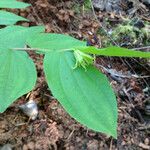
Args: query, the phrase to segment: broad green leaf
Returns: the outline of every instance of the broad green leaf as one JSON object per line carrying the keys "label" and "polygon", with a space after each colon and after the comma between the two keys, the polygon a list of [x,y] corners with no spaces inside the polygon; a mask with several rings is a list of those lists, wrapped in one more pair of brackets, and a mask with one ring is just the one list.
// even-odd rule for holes
{"label": "broad green leaf", "polygon": [[23,95],[32,90],[35,84],[36,80],[36,70],[35,66],[33,62],[29,57],[26,52],[20,51],[14,51],[10,50],[6,49],[8,50],[0,50],[4,52],[0,53],[0,67],[1,65],[0,74],[0,113],[3,113],[7,108],[11,104],[18,98]]}
{"label": "broad green leaf", "polygon": [[29,6],[31,5],[23,2],[21,2],[14,0],[0,0],[0,8],[25,8]]}
{"label": "broad green leaf", "polygon": [[[32,36],[27,40],[27,44],[32,47],[37,48],[41,48],[42,45],[44,45],[44,48],[40,50],[47,52],[45,51],[57,50],[61,51],[62,50],[66,51],[69,50],[74,50],[76,49],[86,53],[93,54],[95,54],[105,56],[110,56],[127,57],[135,57],[150,58],[150,52],[146,52],[131,50],[126,48],[116,47],[111,47],[100,49],[96,49],[98,48],[86,46],[86,42],[80,41],[76,39],[69,36],[64,35],[60,34],[38,34],[40,35]],[[47,45],[45,44],[46,42],[47,44]]]}
{"label": "broad green leaf", "polygon": [[40,32],[43,32],[43,27],[33,27],[29,28],[18,26],[8,26],[8,27],[1,29],[0,30],[0,63],[1,67],[0,72],[0,112],[2,112],[15,100],[24,94],[30,91],[34,86],[36,79],[36,72],[35,67],[33,63],[29,58],[26,52],[22,51],[11,50],[14,48],[23,48],[25,45],[26,39],[30,36],[36,34]]}
{"label": "broad green leaf", "polygon": [[28,20],[22,17],[16,15],[12,13],[0,10],[0,25],[12,25],[19,21],[28,21]]}
{"label": "broad green leaf", "polygon": [[[44,32],[44,28],[41,26],[30,27],[29,29],[29,27],[15,26],[8,26],[8,27],[1,29],[0,30],[0,47],[11,48],[23,48],[25,45],[26,39],[30,36],[34,35],[41,32]],[[0,49],[0,51],[1,51],[6,49]]]}
{"label": "broad green leaf", "polygon": [[106,56],[111,56],[126,57],[137,57],[146,58],[150,58],[150,52],[146,52],[131,50],[126,48],[116,47],[110,47],[106,48],[98,49],[94,47],[82,47],[84,48],[79,48],[79,50],[86,53],[99,55]]}
{"label": "broad green leaf", "polygon": [[[72,51],[68,51],[64,52],[53,51],[45,55],[44,62],[44,69],[48,83],[49,87],[54,95],[59,101],[70,115],[78,121],[89,128],[99,132],[102,132],[111,135],[116,138],[117,134],[116,127],[117,129],[117,106],[116,99],[109,82],[105,75],[100,72],[92,66],[88,66],[87,71],[81,67],[76,68],[78,69],[73,69],[75,63],[75,59]],[[50,46],[52,45],[47,45],[45,40],[45,43],[40,43],[44,46]]]}
{"label": "broad green leaf", "polygon": [[[59,50],[67,50],[73,48],[75,48],[79,46],[86,46],[86,42],[80,41],[74,38],[67,35],[59,34],[53,34],[55,33],[49,34],[42,33],[35,36],[31,36],[27,41],[27,43],[30,47],[37,48],[43,48],[43,44],[44,45],[44,49],[40,51],[44,51]],[[45,49],[47,50],[44,50]]]}
{"label": "broad green leaf", "polygon": [[44,61],[44,68],[45,72],[48,82],[50,88],[55,97],[59,100],[64,107],[69,113],[70,115],[83,124],[94,130],[103,132],[116,137],[117,115],[117,106],[115,97],[113,92],[106,77],[102,74],[96,69],[92,67],[87,68],[87,72],[82,68],[73,69],[75,63],[75,59],[73,53],[68,51],[64,52],[61,50],[66,50],[74,48],[86,46],[86,42],[82,42],[69,36],[57,34],[39,34],[28,39],[27,43],[30,47],[35,48],[39,48],[43,50],[46,49],[52,52],[46,54]]}

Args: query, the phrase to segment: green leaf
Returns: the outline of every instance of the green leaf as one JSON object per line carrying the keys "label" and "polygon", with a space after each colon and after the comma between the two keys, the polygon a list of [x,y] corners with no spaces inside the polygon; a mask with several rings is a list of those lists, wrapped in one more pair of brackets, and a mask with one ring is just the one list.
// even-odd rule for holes
{"label": "green leaf", "polygon": [[[11,48],[23,48],[25,46],[26,40],[28,37],[36,34],[42,32],[44,32],[44,28],[41,26],[30,27],[29,29],[29,27],[15,26],[8,26],[8,27],[1,29],[0,30],[0,47]],[[1,51],[6,49],[0,49],[0,51]]]}
{"label": "green leaf", "polygon": [[12,25],[19,21],[28,21],[28,20],[22,17],[16,15],[12,13],[0,10],[0,25]]}
{"label": "green leaf", "polygon": [[28,56],[26,52],[22,51],[11,50],[13,49],[11,48],[24,48],[27,37],[38,33],[44,31],[43,27],[33,27],[29,28],[17,26],[8,26],[8,27],[1,29],[0,30],[0,63],[1,67],[0,72],[0,113],[4,112],[5,110],[11,103],[24,94],[30,91],[34,86],[36,79],[36,70],[34,65],[32,61]]}
{"label": "green leaf", "polygon": [[[27,44],[31,47],[36,48],[41,48],[42,50],[40,51],[44,51],[59,50],[67,50],[73,48],[77,48],[75,47],[82,46],[80,47],[86,46],[86,42],[81,41],[67,35],[59,34],[53,34],[55,33],[50,34],[40,33],[42,34],[37,34],[39,35],[32,36],[27,40]],[[43,50],[43,45],[44,45],[44,49],[45,49],[47,50]]]}
{"label": "green leaf", "polygon": [[0,0],[0,8],[25,8],[29,6],[31,5],[23,2],[21,2],[14,0]]}
{"label": "green leaf", "polygon": [[[62,50],[79,50],[83,52],[91,54],[95,54],[105,56],[110,56],[127,57],[135,57],[150,58],[150,52],[146,52],[131,50],[126,48],[116,47],[111,47],[100,49],[98,49],[94,47],[86,46],[86,42],[80,41],[76,39],[66,35],[58,34],[46,34],[42,33],[44,34],[39,34],[35,36],[35,35],[30,37],[27,41],[27,44],[32,47],[37,48],[41,48],[41,51],[46,52],[46,51],[57,50],[61,51]],[[44,45],[44,48],[42,48],[42,45]],[[46,42],[47,44],[47,45],[45,44]]]}
{"label": "green leaf", "polygon": [[146,58],[150,58],[150,52],[146,52],[131,50],[126,48],[116,47],[111,47],[100,49],[98,49],[94,47],[81,47],[83,48],[79,48],[79,50],[86,53],[99,55],[106,56],[111,56],[126,57],[137,57]]}
{"label": "green leaf", "polygon": [[[116,138],[117,134],[116,130],[117,126],[117,106],[116,99],[109,82],[107,78],[95,68],[92,66],[88,67],[86,72],[81,66],[76,69],[71,69],[74,67],[75,61],[74,57],[73,52],[69,51],[63,52],[53,51],[45,55],[44,62],[44,69],[48,83],[49,87],[54,95],[59,101],[70,115],[78,121],[89,128],[99,132],[102,132],[111,135]],[[45,46],[49,47],[48,46],[45,40]],[[44,46],[44,43],[41,45]]]}
{"label": "green leaf", "polygon": [[43,52],[44,48],[52,52],[46,54],[44,61],[44,68],[49,87],[54,95],[60,102],[64,107],[70,115],[83,124],[92,129],[98,131],[111,135],[116,137],[117,115],[117,108],[116,99],[114,94],[112,90],[106,77],[96,69],[90,66],[85,73],[84,68],[80,67],[73,69],[76,60],[75,59],[73,52],[69,51],[64,52],[65,50],[74,49],[74,48],[86,46],[86,42],[82,42],[69,36],[57,34],[38,34],[40,35],[33,36],[26,41],[28,45],[33,48],[40,48]]}
{"label": "green leaf", "polygon": [[26,52],[20,51],[14,51],[10,50],[6,49],[8,50],[0,50],[1,51],[3,51],[3,53],[0,53],[0,67],[1,65],[0,74],[0,113],[2,113],[6,110],[9,105],[13,103],[16,99],[32,90],[35,84],[36,80],[36,70],[35,66],[33,62],[29,57]]}

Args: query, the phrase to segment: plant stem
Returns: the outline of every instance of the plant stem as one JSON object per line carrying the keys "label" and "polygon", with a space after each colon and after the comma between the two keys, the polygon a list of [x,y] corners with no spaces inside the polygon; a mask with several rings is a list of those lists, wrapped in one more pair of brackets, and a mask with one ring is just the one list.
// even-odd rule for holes
{"label": "plant stem", "polygon": [[38,51],[42,49],[37,48],[12,48],[12,50],[16,50],[25,51]]}
{"label": "plant stem", "polygon": [[25,51],[35,51],[48,52],[53,51],[49,49],[35,48],[12,48],[12,50]]}
{"label": "plant stem", "polygon": [[[54,50],[48,49],[36,48],[12,48],[12,50],[26,51],[38,51],[45,52],[56,51]],[[60,50],[56,50],[60,52],[69,51],[73,50],[74,51],[76,49],[64,49]]]}

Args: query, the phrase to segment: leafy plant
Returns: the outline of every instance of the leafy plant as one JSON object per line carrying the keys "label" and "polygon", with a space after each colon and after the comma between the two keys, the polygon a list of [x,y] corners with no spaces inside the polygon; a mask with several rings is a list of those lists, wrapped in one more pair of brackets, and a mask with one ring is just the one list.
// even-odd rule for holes
{"label": "leafy plant", "polygon": [[[16,15],[10,12],[7,12],[3,10],[0,10],[0,25],[12,25],[19,21],[26,21],[28,20],[24,18]],[[27,8],[25,7],[29,6],[31,5],[21,2],[19,2],[15,0],[1,0],[0,3],[0,8]]]}
{"label": "leafy plant", "polygon": [[[20,49],[24,50],[26,45],[30,46],[31,48],[45,55],[44,60],[44,70],[49,87],[54,95],[70,115],[78,121],[89,128],[99,132],[102,132],[117,138],[117,104],[115,95],[106,76],[93,66],[93,62],[95,58],[93,55],[131,57],[137,57],[150,58],[150,53],[130,50],[118,47],[110,47],[103,49],[98,49],[94,47],[86,46],[86,42],[78,40],[70,36],[59,34],[52,34],[44,33],[44,28],[39,26],[35,27],[10,26],[0,29],[0,63],[1,67],[0,72],[0,113],[4,112],[16,99],[32,90],[36,81],[36,70],[33,62],[25,51],[19,51]],[[20,3],[14,0],[1,0],[0,7],[23,8],[29,4]]]}

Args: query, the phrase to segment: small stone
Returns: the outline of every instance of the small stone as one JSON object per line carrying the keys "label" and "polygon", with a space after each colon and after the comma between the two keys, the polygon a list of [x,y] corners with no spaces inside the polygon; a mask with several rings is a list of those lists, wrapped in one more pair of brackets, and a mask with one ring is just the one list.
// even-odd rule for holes
{"label": "small stone", "polygon": [[29,150],[30,149],[33,150],[35,147],[35,143],[31,141],[31,143],[30,141],[27,145]]}
{"label": "small stone", "polygon": [[17,107],[21,110],[21,111],[29,117],[31,118],[29,119],[35,120],[37,118],[38,114],[38,107],[36,103],[34,102],[36,101],[30,100],[28,102]]}
{"label": "small stone", "polygon": [[21,149],[25,150],[28,150],[28,146],[26,144],[22,146],[24,147]]}
{"label": "small stone", "polygon": [[99,149],[98,146],[99,148],[98,144],[99,144],[97,140],[92,140],[88,142],[87,145],[87,149],[90,150],[98,150]]}
{"label": "small stone", "polygon": [[149,145],[149,139],[147,137],[144,141],[145,144],[148,145]]}

